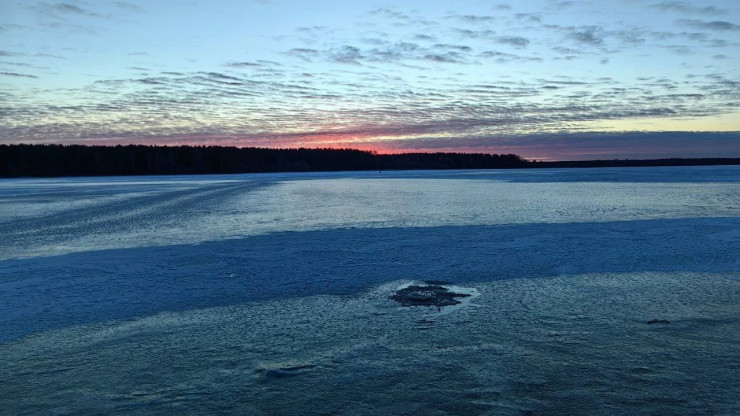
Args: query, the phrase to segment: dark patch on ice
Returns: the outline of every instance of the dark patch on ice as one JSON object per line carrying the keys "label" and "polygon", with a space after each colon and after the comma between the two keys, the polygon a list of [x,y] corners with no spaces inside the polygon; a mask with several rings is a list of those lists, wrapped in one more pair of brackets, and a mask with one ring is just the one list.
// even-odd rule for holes
{"label": "dark patch on ice", "polygon": [[671,321],[660,319],[654,319],[647,322],[648,325],[659,324],[669,324],[670,322]]}
{"label": "dark patch on ice", "polygon": [[295,376],[301,374],[302,370],[312,369],[317,366],[313,365],[301,365],[303,366],[284,367],[272,369],[258,369],[257,372],[264,374],[265,377],[269,379],[280,379]]}
{"label": "dark patch on ice", "polygon": [[448,288],[438,285],[431,285],[425,286],[415,285],[411,285],[393,293],[389,298],[399,303],[403,306],[429,306],[442,307],[456,305],[462,303],[455,298],[467,297],[472,296],[468,294],[451,292]]}

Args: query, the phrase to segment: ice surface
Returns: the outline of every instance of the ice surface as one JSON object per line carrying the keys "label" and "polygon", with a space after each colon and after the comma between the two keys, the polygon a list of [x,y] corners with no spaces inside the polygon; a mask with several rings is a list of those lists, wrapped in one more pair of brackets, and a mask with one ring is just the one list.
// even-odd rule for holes
{"label": "ice surface", "polygon": [[[696,167],[504,171],[386,172],[0,180],[0,410],[12,414],[151,414],[233,412],[243,414],[642,414],[737,414],[740,325],[740,167]],[[387,296],[402,284],[439,279],[477,296],[444,312],[431,308],[401,308]],[[649,325],[651,320],[668,320],[669,324]]]}
{"label": "ice surface", "polygon": [[203,242],[278,232],[354,228],[375,228],[590,222],[737,216],[740,211],[740,170],[735,167],[684,167],[678,168],[565,169],[494,171],[444,171],[430,172],[290,174],[152,177],[0,180],[0,259],[90,251],[108,248],[128,248]]}
{"label": "ice surface", "polygon": [[[0,405],[19,414],[49,411],[64,414],[211,414],[227,411],[237,414],[310,415],[445,414],[738,414],[740,390],[737,381],[740,359],[736,336],[740,331],[737,307],[740,280],[736,274],[682,273],[645,273],[581,275],[534,279],[513,279],[472,285],[480,294],[475,302],[450,314],[439,314],[435,308],[400,308],[386,296],[400,284],[396,281],[357,296],[316,296],[156,315],[131,321],[101,323],[41,333],[0,346],[0,379],[13,382],[3,383]],[[668,326],[647,325],[654,318],[671,320]]]}
{"label": "ice surface", "polygon": [[524,277],[544,278],[566,274],[653,271],[673,271],[718,272],[740,270],[740,239],[727,239],[727,233],[740,228],[740,218],[688,218],[682,219],[587,223],[523,224],[487,226],[336,229],[268,234],[253,237],[192,244],[82,252],[50,257],[0,261],[0,341],[47,329],[74,324],[147,315],[160,311],[171,311],[315,294],[350,294],[390,281],[402,279],[443,280],[454,284]]}

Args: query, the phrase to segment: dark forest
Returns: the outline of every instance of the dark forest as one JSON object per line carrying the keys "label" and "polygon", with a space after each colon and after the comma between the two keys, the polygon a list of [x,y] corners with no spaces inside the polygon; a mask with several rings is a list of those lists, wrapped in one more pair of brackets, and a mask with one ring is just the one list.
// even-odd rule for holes
{"label": "dark forest", "polygon": [[546,162],[528,161],[514,154],[426,153],[380,154],[373,152],[349,149],[288,149],[246,148],[211,146],[153,146],[137,145],[115,146],[53,145],[20,145],[0,145],[0,177],[28,177],[136,175],[211,174],[223,174],[269,172],[348,171],[367,170],[454,169],[497,169],[520,168],[648,166],[718,165],[729,164],[740,164],[740,158],[702,159],[610,160]]}

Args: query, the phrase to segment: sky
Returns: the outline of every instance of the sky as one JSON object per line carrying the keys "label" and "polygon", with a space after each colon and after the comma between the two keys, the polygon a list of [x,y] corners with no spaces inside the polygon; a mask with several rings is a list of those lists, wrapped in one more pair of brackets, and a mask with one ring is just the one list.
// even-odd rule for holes
{"label": "sky", "polygon": [[412,0],[392,3],[361,0],[335,0],[30,1],[1,0],[0,5],[0,143],[215,145],[282,147],[358,148],[386,153],[424,151],[514,153],[530,159],[551,160],[680,157],[740,157],[740,1],[593,0],[589,1],[520,0],[507,2]]}

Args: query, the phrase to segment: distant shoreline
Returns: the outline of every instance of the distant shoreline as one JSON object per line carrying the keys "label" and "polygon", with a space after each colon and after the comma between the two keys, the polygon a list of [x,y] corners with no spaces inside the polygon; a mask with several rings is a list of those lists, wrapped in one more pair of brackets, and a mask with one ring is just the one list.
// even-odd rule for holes
{"label": "distant shoreline", "polygon": [[727,165],[740,165],[740,158],[671,158],[638,160],[530,161],[513,154],[453,153],[417,153],[379,154],[375,152],[350,149],[291,149],[245,148],[214,146],[153,146],[139,145],[115,146],[47,145],[14,144],[10,145],[0,145],[0,178],[31,177],[106,176],[226,174],[252,173],[409,170],[490,169],[585,168],[608,167],[706,166]]}
{"label": "distant shoreline", "polygon": [[661,159],[624,159],[602,160],[570,161],[550,161],[528,162],[534,165],[529,167],[533,168],[569,168],[614,167],[659,167],[682,166],[709,166],[732,165],[740,165],[740,158],[663,158]]}

